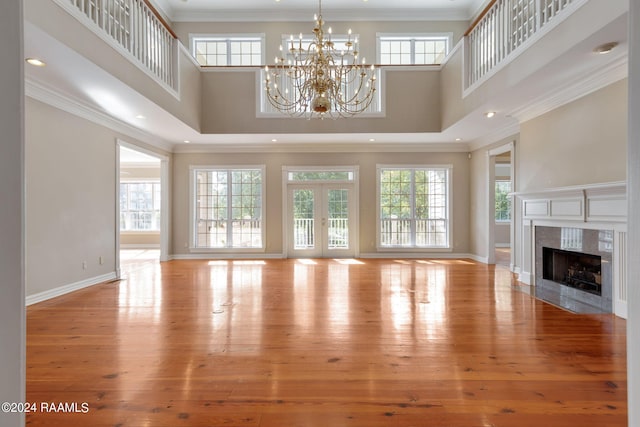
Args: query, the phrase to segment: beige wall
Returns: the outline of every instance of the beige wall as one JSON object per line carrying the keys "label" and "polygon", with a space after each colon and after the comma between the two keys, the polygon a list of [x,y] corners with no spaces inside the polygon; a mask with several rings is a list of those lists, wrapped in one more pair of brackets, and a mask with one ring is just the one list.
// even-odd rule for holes
{"label": "beige wall", "polygon": [[363,133],[384,132],[437,132],[441,131],[440,106],[440,74],[436,67],[432,70],[419,69],[411,70],[386,70],[379,89],[384,97],[385,117],[359,117],[347,120],[308,120],[304,118],[292,119],[284,115],[266,118],[256,118],[257,102],[256,83],[259,79],[260,69],[245,71],[210,71],[202,74],[202,133],[209,133],[342,133],[359,132]]}
{"label": "beige wall", "polygon": [[[285,116],[266,119],[256,117],[256,82],[260,81],[261,68],[242,72],[209,71],[202,74],[202,133],[295,133],[310,132],[314,133],[383,132],[438,132],[442,131],[441,108],[441,90],[440,73],[435,66],[433,70],[401,70],[384,68],[378,89],[384,98],[385,116],[376,118],[359,118],[355,120],[322,121],[292,120]],[[196,23],[180,23],[174,23],[174,29],[185,46],[189,46],[189,34],[228,34],[265,33],[265,57],[268,64],[273,63],[284,34],[311,33],[312,22]],[[468,21],[404,22],[338,22],[332,25],[335,35],[350,28],[360,36],[360,57],[366,57],[368,63],[376,63],[376,33],[452,33],[453,45],[457,43],[468,26]]]}
{"label": "beige wall", "polygon": [[453,253],[467,254],[469,249],[469,176],[467,153],[362,153],[248,153],[226,154],[174,154],[173,173],[173,254],[188,254],[189,234],[189,165],[266,165],[266,253],[277,255],[283,254],[282,212],[283,208],[282,189],[282,166],[323,166],[358,165],[360,170],[359,205],[359,241],[361,253],[376,253],[376,164],[421,165],[447,164],[453,165],[452,234]]}
{"label": "beige wall", "polygon": [[[26,229],[27,264],[26,287],[28,296],[115,272],[116,268],[116,234],[118,230],[116,219],[116,160],[117,138],[148,148],[143,143],[30,98],[26,98]],[[103,264],[99,264],[99,257],[103,257]],[[83,261],[87,263],[86,270],[82,265]]]}
{"label": "beige wall", "polygon": [[527,122],[521,124],[521,140],[519,148],[516,152],[517,172],[517,191],[529,191],[542,189],[576,185],[600,183],[626,180],[627,108],[627,79],[618,82]]}

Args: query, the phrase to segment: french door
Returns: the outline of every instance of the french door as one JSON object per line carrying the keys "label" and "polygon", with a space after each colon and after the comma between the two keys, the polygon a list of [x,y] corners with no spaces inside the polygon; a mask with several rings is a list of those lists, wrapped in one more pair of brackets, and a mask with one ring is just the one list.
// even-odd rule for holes
{"label": "french door", "polygon": [[288,252],[288,257],[355,257],[355,243],[356,229],[354,185],[347,183],[337,184],[288,184],[287,216]]}

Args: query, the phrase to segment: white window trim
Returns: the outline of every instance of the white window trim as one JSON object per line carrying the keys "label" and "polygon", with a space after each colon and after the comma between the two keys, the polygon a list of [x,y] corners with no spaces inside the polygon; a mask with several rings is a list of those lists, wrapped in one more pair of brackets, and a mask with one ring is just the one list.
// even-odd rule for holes
{"label": "white window trim", "polygon": [[[501,225],[507,225],[511,223],[512,222],[513,214],[513,200],[511,200],[510,212],[510,219],[506,220],[501,220],[495,219],[495,210],[494,213],[494,219],[496,224]],[[497,182],[508,182],[512,185],[513,185],[513,181],[512,180],[500,179],[495,179],[494,183],[494,187]],[[513,189],[511,189],[512,193]]]}
{"label": "white window trim", "polygon": [[[283,47],[283,58],[287,58],[290,57],[290,53],[289,49],[291,42],[291,34],[282,34],[281,46]],[[332,34],[331,37],[332,41],[346,42],[350,37],[352,41],[357,40],[360,45],[360,38],[359,34],[351,34],[351,37],[347,34]],[[304,34],[303,32],[302,37],[303,44],[307,44],[316,40],[316,36],[313,34]],[[297,35],[293,34],[294,47],[299,46],[300,34]],[[362,57],[361,52],[358,49],[358,55],[361,61]],[[372,62],[368,61],[369,66]],[[325,34],[325,40],[327,37]]]}
{"label": "white window trim", "polygon": [[[160,199],[162,204],[162,191],[161,180],[160,178],[120,178],[120,184],[127,184],[148,183],[155,184],[159,185],[161,190]],[[137,234],[159,234],[162,226],[161,227],[161,220],[157,229],[139,230],[123,230],[120,227],[119,232],[122,234],[130,235]],[[162,205],[161,205],[160,209],[160,213],[162,213]],[[122,214],[121,210],[118,211]]]}
{"label": "white window trim", "polygon": [[[423,165],[411,164],[376,164],[376,248],[378,252],[399,252],[397,253],[408,252],[412,253],[421,252],[452,252],[453,248],[451,242],[453,241],[452,236],[452,196],[453,164],[427,164]],[[380,174],[383,169],[407,170],[416,169],[443,169],[447,171],[447,195],[446,199],[447,207],[447,239],[446,246],[442,247],[417,247],[419,246],[404,247],[382,246],[381,241],[380,194]]]}
{"label": "white window trim", "polygon": [[[381,52],[380,45],[381,39],[385,39],[396,38],[400,40],[412,39],[419,40],[423,39],[442,38],[446,39],[447,44],[446,49],[446,53],[441,64],[416,64],[424,66],[441,65],[446,62],[447,59],[453,50],[453,32],[429,32],[427,33],[376,33],[376,63],[381,65]],[[413,43],[412,45],[412,65],[415,65],[415,53],[413,50]],[[385,66],[405,66],[410,64],[385,64]]]}
{"label": "white window trim", "polygon": [[[265,57],[266,37],[265,33],[189,33],[189,49],[190,53],[199,65],[196,57],[195,46],[196,41],[210,39],[208,40],[220,41],[225,40],[260,39],[261,47],[261,62],[260,66],[266,65]],[[227,65],[225,66],[208,66],[211,67],[228,67],[232,65]]]}
{"label": "white window trim", "polygon": [[[222,254],[245,253],[264,253],[266,249],[266,165],[189,165],[189,252],[194,253],[215,253]],[[197,170],[208,170],[206,169],[219,170],[260,170],[262,175],[261,186],[262,197],[261,200],[261,215],[262,219],[261,236],[262,248],[244,248],[240,247],[228,248],[208,248],[196,247],[195,243],[196,241],[195,214],[196,208],[195,187],[195,174]]]}
{"label": "white window trim", "polygon": [[[316,184],[332,184],[334,183],[339,184],[343,183],[352,184],[358,182],[359,168],[358,164],[353,166],[303,166],[299,167],[293,166],[282,166],[284,180],[286,184],[305,184],[309,183]],[[288,177],[289,174],[294,172],[348,172],[353,174],[353,179],[349,180],[310,180],[306,181],[290,180]]]}

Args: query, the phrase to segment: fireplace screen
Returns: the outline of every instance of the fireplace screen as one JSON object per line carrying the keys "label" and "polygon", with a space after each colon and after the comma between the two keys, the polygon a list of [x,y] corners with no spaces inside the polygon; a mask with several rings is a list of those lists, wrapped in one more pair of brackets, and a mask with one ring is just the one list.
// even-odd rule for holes
{"label": "fireplace screen", "polygon": [[600,296],[602,292],[601,257],[594,255],[551,248],[543,247],[543,278],[567,286]]}

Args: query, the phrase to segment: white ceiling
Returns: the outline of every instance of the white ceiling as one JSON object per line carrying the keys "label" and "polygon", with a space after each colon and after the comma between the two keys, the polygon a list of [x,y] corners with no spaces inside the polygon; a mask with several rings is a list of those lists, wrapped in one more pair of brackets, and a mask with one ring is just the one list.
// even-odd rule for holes
{"label": "white ceiling", "polygon": [[[172,21],[266,21],[308,21],[318,10],[318,0],[153,0],[156,6]],[[478,13],[487,0],[322,0],[323,17],[332,21],[350,20],[469,20]]]}

